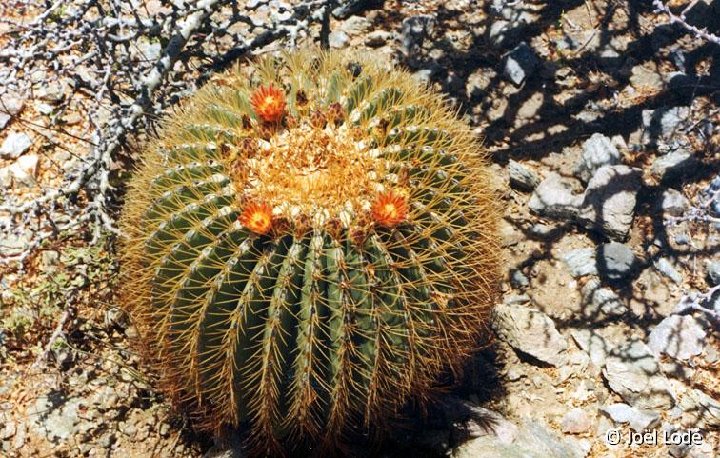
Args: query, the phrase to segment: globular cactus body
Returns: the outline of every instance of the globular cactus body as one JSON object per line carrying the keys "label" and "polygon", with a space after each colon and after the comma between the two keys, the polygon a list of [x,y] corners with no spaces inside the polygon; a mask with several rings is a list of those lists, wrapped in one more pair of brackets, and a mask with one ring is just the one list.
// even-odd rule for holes
{"label": "globular cactus body", "polygon": [[247,425],[256,451],[280,452],[290,441],[333,447],[351,432],[375,427],[392,418],[409,397],[427,394],[439,372],[455,365],[473,349],[485,328],[498,276],[497,206],[484,156],[465,126],[457,120],[441,98],[414,84],[405,72],[388,69],[371,56],[303,51],[266,59],[246,71],[234,70],[200,91],[168,119],[159,138],[146,151],[128,192],[122,223],[127,239],[124,245],[124,300],[171,401],[193,413],[199,428],[213,431]]}

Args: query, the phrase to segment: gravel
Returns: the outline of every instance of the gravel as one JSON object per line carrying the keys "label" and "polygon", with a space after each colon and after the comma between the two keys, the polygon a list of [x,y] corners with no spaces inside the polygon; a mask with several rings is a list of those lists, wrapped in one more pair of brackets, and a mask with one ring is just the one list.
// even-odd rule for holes
{"label": "gravel", "polygon": [[[665,107],[638,113],[642,105],[625,106],[629,99],[643,94],[625,83],[662,90],[668,83],[697,82],[683,73],[670,73],[636,53],[631,36],[619,34],[600,50],[598,36],[582,24],[587,14],[583,5],[565,12],[559,39],[551,38],[561,50],[586,54],[608,72],[589,75],[570,61],[541,62],[548,50],[542,39],[521,44],[527,24],[539,32],[536,4],[493,0],[483,13],[472,11],[470,3],[463,0],[446,5],[459,14],[437,16],[432,9],[409,7],[400,12],[362,11],[351,5],[333,13],[348,19],[333,23],[331,45],[339,49],[363,43],[395,58],[403,54],[416,79],[439,86],[466,113],[491,153],[509,151],[514,160],[501,155],[492,173],[509,175],[510,188],[529,194],[502,193],[505,218],[514,228],[513,242],[504,248],[510,259],[505,270],[510,286],[493,319],[502,350],[498,355],[508,418],[523,418],[519,425],[477,407],[493,420],[493,428],[477,420],[462,422],[470,439],[458,437],[457,427],[432,426],[416,433],[442,455],[482,457],[584,456],[614,422],[639,431],[659,426],[659,418],[666,419],[665,429],[687,424],[706,428],[706,435],[714,442],[720,423],[720,406],[707,382],[704,362],[715,365],[720,357],[708,337],[712,330],[699,312],[669,315],[657,324],[637,323],[638,304],[648,305],[653,316],[664,316],[687,287],[704,291],[701,275],[712,285],[720,283],[720,263],[705,251],[705,232],[684,223],[668,229],[668,239],[686,243],[681,250],[647,253],[641,220],[662,224],[662,218],[686,215],[693,195],[693,206],[706,194],[695,194],[695,185],[679,178],[695,178],[697,152],[688,140],[700,133],[709,139],[718,128],[710,118],[696,122],[702,107]],[[82,455],[123,454],[157,442],[165,447],[158,455],[177,456],[176,437],[182,433],[168,417],[157,413],[160,402],[127,390],[138,381],[134,371],[139,364],[122,351],[114,350],[96,366],[78,357],[69,371],[57,372],[59,399],[52,396],[30,420],[7,421],[0,415],[0,454],[11,456],[16,449],[31,450],[43,435],[52,439],[52,453],[69,446]],[[77,82],[56,84],[53,68],[39,69],[37,57],[23,71],[35,82],[32,102],[3,95],[3,102],[17,102],[12,113],[0,113],[0,145],[8,135],[24,133],[41,147],[44,140],[14,118],[26,104],[33,107],[22,115],[57,114],[64,128],[87,133],[88,112],[73,110],[72,83],[89,89],[102,74],[91,64],[78,69]],[[61,174],[87,161],[58,148],[40,149],[41,161],[28,146],[0,166],[0,187],[29,195],[25,187],[42,185],[52,166]],[[607,105],[581,99],[588,85],[608,83],[618,104],[609,115],[633,128],[641,120],[639,131],[623,133],[629,145],[606,138]],[[112,335],[124,349],[125,337],[138,334],[119,310],[107,305],[92,320],[93,333]],[[149,69],[164,47],[158,40],[131,41],[129,50],[142,68]],[[31,263],[43,271],[63,268],[64,245],[52,245]],[[0,257],[20,253],[30,240],[21,231],[0,238]],[[640,260],[609,257],[603,251],[608,241],[625,243],[620,251],[638,253]],[[15,351],[14,335],[0,328],[0,359]],[[691,52],[667,41],[669,53],[682,71]],[[623,151],[632,152],[621,159],[637,165],[634,154],[653,165],[638,170],[619,164]],[[215,450],[207,456],[243,456],[239,446]],[[693,448],[668,451],[674,456],[714,456]],[[649,264],[633,282],[613,283],[611,275],[629,281],[645,259]],[[588,123],[576,132],[562,132],[569,120]],[[557,92],[545,92],[541,79],[554,80]],[[642,218],[635,219],[635,204],[643,194]],[[669,380],[661,373],[672,366],[682,369]],[[198,445],[190,441],[186,456],[196,456]],[[108,119],[107,110],[96,113],[98,124]],[[0,373],[0,391],[7,392],[6,376]],[[173,74],[164,77],[172,86],[180,83]],[[96,385],[86,374],[102,372]],[[651,35],[650,45],[660,36],[673,39],[669,33]],[[477,403],[481,395],[472,390],[467,396]],[[127,370],[107,362],[124,360]],[[232,38],[237,30],[227,32],[218,42]],[[536,292],[551,290],[541,302]],[[36,217],[21,215],[31,226]],[[717,241],[717,234],[708,232],[709,242]],[[11,294],[3,289],[3,307]],[[597,132],[583,142],[584,132]],[[647,344],[631,341],[641,335]],[[267,5],[255,1],[259,12]],[[73,336],[83,335],[71,325]],[[28,385],[28,396],[38,397]],[[714,205],[720,215],[720,198]],[[608,276],[608,262],[615,265]],[[0,281],[6,290],[7,276]]]}

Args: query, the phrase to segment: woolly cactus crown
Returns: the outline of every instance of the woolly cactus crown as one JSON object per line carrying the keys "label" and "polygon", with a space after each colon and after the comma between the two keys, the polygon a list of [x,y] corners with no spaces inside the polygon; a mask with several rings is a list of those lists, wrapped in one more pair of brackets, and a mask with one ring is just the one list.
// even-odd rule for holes
{"label": "woolly cactus crown", "polygon": [[168,119],[160,136],[146,151],[131,183],[121,224],[128,237],[123,249],[124,302],[139,329],[145,347],[172,402],[192,413],[199,428],[213,431],[246,425],[255,452],[280,451],[291,442],[334,447],[349,432],[378,426],[393,417],[410,396],[424,397],[441,371],[455,365],[472,350],[484,329],[498,279],[497,206],[483,152],[467,130],[439,96],[413,82],[408,74],[378,62],[376,56],[335,52],[300,51],[264,59],[246,71],[232,70],[198,92]]}

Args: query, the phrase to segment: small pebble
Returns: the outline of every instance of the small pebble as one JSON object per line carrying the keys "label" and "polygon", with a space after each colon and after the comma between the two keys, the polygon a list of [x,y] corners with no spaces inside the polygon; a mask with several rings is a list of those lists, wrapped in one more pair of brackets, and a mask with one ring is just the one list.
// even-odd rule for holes
{"label": "small pebble", "polygon": [[670,279],[675,283],[678,284],[682,283],[683,278],[681,274],[674,268],[672,264],[668,259],[663,257],[657,260],[654,264],[656,269],[665,276]]}
{"label": "small pebble", "polygon": [[588,414],[582,408],[574,408],[567,413],[561,420],[561,425],[563,433],[578,434],[586,432],[592,427],[592,422]]}

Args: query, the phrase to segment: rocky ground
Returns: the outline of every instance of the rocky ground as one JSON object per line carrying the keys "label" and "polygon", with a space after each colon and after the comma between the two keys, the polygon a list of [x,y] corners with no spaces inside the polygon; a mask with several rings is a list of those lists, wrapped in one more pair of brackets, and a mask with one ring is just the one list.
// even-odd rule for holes
{"label": "rocky ground", "polygon": [[[374,48],[411,70],[415,77],[443,91],[491,150],[505,210],[501,234],[507,262],[501,297],[493,316],[494,343],[478,353],[459,382],[421,421],[410,408],[407,420],[378,451],[357,447],[357,455],[491,457],[539,457],[632,456],[715,457],[720,453],[720,251],[720,46],[686,33],[641,1],[452,1],[386,2],[383,9],[362,10],[331,19],[330,47]],[[117,271],[111,236],[69,233],[43,243],[32,257],[0,267],[0,456],[236,456],[205,437],[194,435],[178,413],[169,410],[131,349],[134,327],[116,307],[113,289]],[[68,103],[70,88],[46,83],[53,69],[38,69],[32,93],[3,96],[0,117],[0,187],[13,195],[32,197],[44,187],[55,186],[86,148],[82,141],[93,133],[82,96]],[[689,22],[720,31],[720,2],[696,1],[686,16]],[[658,443],[626,445],[632,431],[657,431]],[[694,446],[667,442],[663,436],[688,431],[698,432]],[[21,239],[0,240],[0,255],[11,259],[23,246]],[[39,13],[31,8],[20,11],[0,8],[5,19],[19,20]],[[0,35],[10,29],[0,22]],[[144,52],[157,52],[150,42]]]}

